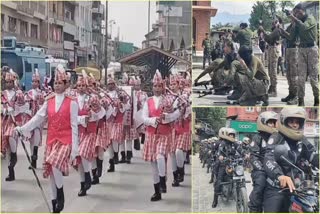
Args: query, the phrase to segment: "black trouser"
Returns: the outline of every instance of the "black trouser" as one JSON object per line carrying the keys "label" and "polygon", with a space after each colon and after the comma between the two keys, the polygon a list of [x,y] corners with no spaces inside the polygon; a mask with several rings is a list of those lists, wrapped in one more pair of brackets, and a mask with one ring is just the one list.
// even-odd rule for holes
{"label": "black trouser", "polygon": [[278,212],[285,213],[285,212],[289,212],[290,201],[290,197],[288,194],[284,193],[279,193],[280,189],[278,188],[273,187],[269,184],[267,182],[266,187],[264,193],[264,197],[263,208],[265,213],[270,212],[274,213]]}
{"label": "black trouser", "polygon": [[214,193],[217,194],[221,192],[221,185],[220,185],[223,180],[223,178],[226,174],[225,167],[226,169],[226,165],[221,163],[219,163],[219,165],[217,167],[217,175],[216,180],[214,186]]}
{"label": "black trouser", "polygon": [[266,184],[266,175],[264,171],[254,170],[251,175],[252,180],[253,184],[253,189],[249,197],[250,201],[249,200],[248,206],[250,210],[250,212],[262,212],[263,204],[263,197],[264,191]]}

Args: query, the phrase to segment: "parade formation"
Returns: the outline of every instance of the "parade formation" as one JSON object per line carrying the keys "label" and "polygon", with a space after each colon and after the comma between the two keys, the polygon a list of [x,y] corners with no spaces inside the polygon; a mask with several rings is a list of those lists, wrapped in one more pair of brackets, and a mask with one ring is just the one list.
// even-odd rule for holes
{"label": "parade formation", "polygon": [[[177,187],[184,179],[184,166],[187,154],[191,149],[191,112],[190,89],[191,82],[189,74],[186,79],[180,75],[170,76],[170,82],[168,86],[158,70],[153,79],[153,97],[148,98],[147,93],[140,89],[141,82],[139,77],[124,75],[119,87],[112,75],[108,75],[107,88],[102,87],[95,79],[83,70],[74,88],[70,86],[70,80],[62,65],[58,65],[54,78],[54,92],[46,93],[40,86],[40,77],[36,69],[32,78],[32,90],[25,92],[21,91],[17,82],[17,76],[14,71],[2,69],[5,74],[6,89],[2,93],[2,141],[1,148],[2,156],[8,158],[8,175],[4,180],[13,182],[17,179],[15,175],[15,167],[17,163],[17,148],[21,141],[30,143],[31,164],[29,169],[43,168],[43,178],[50,178],[52,190],[52,212],[61,212],[68,201],[64,196],[67,189],[63,184],[68,175],[70,170],[76,169],[80,175],[78,197],[86,196],[91,185],[99,184],[99,179],[102,175],[104,159],[104,153],[108,151],[109,163],[108,173],[115,172],[117,164],[124,163],[131,164],[133,144],[136,149],[140,150],[140,144],[143,145],[143,159],[151,163],[155,192],[150,201],[161,201],[161,193],[167,193],[167,161],[171,158],[172,171],[174,179],[172,186]],[[38,160],[38,146],[45,146],[44,160]],[[48,139],[42,139],[45,125]],[[130,94],[123,89],[124,85],[132,90]]]}

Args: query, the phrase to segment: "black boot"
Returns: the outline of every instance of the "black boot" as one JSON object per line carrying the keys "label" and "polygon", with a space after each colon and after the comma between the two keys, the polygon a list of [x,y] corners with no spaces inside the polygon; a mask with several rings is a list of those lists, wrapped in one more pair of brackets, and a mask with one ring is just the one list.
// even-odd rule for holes
{"label": "black boot", "polygon": [[174,187],[178,187],[179,186],[178,177],[178,172],[176,171],[173,172],[173,177],[174,179],[172,185]]}
{"label": "black boot", "polygon": [[319,106],[319,97],[314,97],[314,106],[317,107]]}
{"label": "black boot", "polygon": [[214,197],[212,205],[212,208],[216,208],[218,203],[218,194],[214,193]]}
{"label": "black boot", "polygon": [[304,106],[304,98],[299,98],[298,101],[298,106]]}
{"label": "black boot", "polygon": [[96,159],[97,167],[97,176],[100,177],[101,177],[103,168],[103,160],[101,160],[98,158]]}
{"label": "black boot", "polygon": [[131,159],[133,155],[132,156],[132,151],[127,151],[127,161],[126,159],[127,164],[130,164],[131,163]]}
{"label": "black boot", "polygon": [[166,193],[167,192],[166,181],[166,177],[165,176],[161,177],[163,176],[160,176],[160,192],[162,193]]}
{"label": "black boot", "polygon": [[64,208],[64,201],[65,203],[64,194],[63,187],[59,188],[61,189],[57,188],[57,197],[56,210],[57,212],[61,212]]}
{"label": "black boot", "polygon": [[78,196],[81,197],[87,195],[86,192],[85,186],[85,182],[81,182],[80,185],[81,183],[81,188],[79,192],[78,191]]}
{"label": "black boot", "polygon": [[119,162],[118,152],[114,152],[114,159],[113,157],[114,161],[114,164],[118,164]]}
{"label": "black boot", "polygon": [[295,96],[294,96],[289,100],[287,101],[287,105],[298,105],[298,98]]}
{"label": "black boot", "polygon": [[160,185],[160,183],[156,183],[158,184],[154,184],[154,188],[155,192],[152,196],[151,199],[151,201],[157,201],[161,200]]}
{"label": "black boot", "polygon": [[139,137],[138,139],[134,139],[134,149],[138,151],[140,150],[140,142]]}
{"label": "black boot", "polygon": [[142,134],[141,137],[141,144],[144,144],[145,140],[145,134]]}
{"label": "black boot", "polygon": [[57,204],[56,199],[55,199],[53,200],[52,201],[52,212],[55,213],[60,213],[56,211],[56,202]]}
{"label": "black boot", "polygon": [[281,102],[287,102],[293,98],[293,96],[292,92],[289,92],[289,95],[286,97],[285,98],[281,98]]}
{"label": "black boot", "polygon": [[5,179],[7,181],[14,181],[15,180],[15,176],[14,167],[8,166],[9,174]]}
{"label": "black boot", "polygon": [[121,161],[120,159],[119,163],[126,163],[126,155],[125,151],[122,151],[121,154]]}
{"label": "black boot", "polygon": [[213,183],[213,174],[212,172],[211,177],[209,183],[209,184]]}
{"label": "black boot", "polygon": [[90,172],[85,172],[85,182],[84,186],[85,190],[87,190],[91,188],[91,184],[92,182],[90,174]]}
{"label": "black boot", "polygon": [[264,94],[261,98],[262,103],[263,102],[262,106],[268,106],[269,104],[269,97],[267,93],[265,96]]}
{"label": "black boot", "polygon": [[97,169],[93,169],[92,172],[93,179],[92,180],[91,184],[94,185],[99,184],[99,177],[97,175]]}
{"label": "black boot", "polygon": [[38,147],[36,146],[34,146],[33,151],[33,155],[31,157],[31,166],[29,166],[29,168],[30,170],[32,166],[35,170],[37,168],[37,164],[38,152]]}
{"label": "black boot", "polygon": [[110,166],[108,170],[108,172],[114,172],[115,170],[115,166],[114,159],[115,158],[109,160],[109,162]]}
{"label": "black boot", "polygon": [[178,166],[178,180],[179,182],[183,182],[184,180],[184,167],[180,168]]}

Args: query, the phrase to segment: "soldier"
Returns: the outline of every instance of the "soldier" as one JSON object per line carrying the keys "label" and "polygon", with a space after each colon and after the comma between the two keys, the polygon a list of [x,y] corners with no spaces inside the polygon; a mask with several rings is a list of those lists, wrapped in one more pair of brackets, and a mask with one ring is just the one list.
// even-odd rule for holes
{"label": "soldier", "polygon": [[207,60],[208,60],[208,64],[210,65],[210,53],[211,43],[209,38],[209,34],[207,33],[205,34],[205,38],[202,42],[203,54],[203,69],[205,69],[205,65]]}
{"label": "soldier", "polygon": [[257,129],[258,133],[253,137],[249,147],[250,155],[250,162],[253,167],[253,172],[252,170],[251,176],[253,183],[253,189],[249,197],[250,201],[249,200],[248,206],[251,212],[259,212],[259,213],[263,212],[263,196],[266,180],[266,175],[263,166],[265,153],[268,140],[271,135],[277,131],[276,129],[277,113],[270,111],[265,111],[267,112],[262,112],[259,116],[257,120]]}
{"label": "soldier", "polygon": [[245,45],[251,48],[252,46],[252,44],[251,39],[253,34],[251,30],[249,29],[248,28],[248,24],[246,23],[241,23],[240,26],[240,31],[235,34],[233,34],[233,39],[234,41],[239,43],[241,47]]}
{"label": "soldier", "polygon": [[2,142],[2,150],[7,151],[7,148],[9,148],[10,154],[10,158],[8,166],[9,174],[5,179],[7,181],[11,181],[15,180],[15,173],[14,168],[17,162],[17,139],[14,135],[14,126],[15,128],[14,119],[14,111],[16,96],[15,83],[17,80],[17,74],[11,69],[6,74],[5,80],[6,84],[6,90],[2,91],[2,110],[4,117],[2,121],[3,137],[4,142]]}
{"label": "soldier", "polygon": [[25,135],[41,124],[47,119],[48,123],[47,139],[44,158],[44,170],[43,174],[44,178],[50,177],[52,192],[52,200],[53,212],[59,212],[63,210],[65,201],[63,187],[63,176],[67,176],[69,173],[69,160],[74,161],[78,154],[78,126],[77,122],[78,112],[78,106],[75,100],[71,97],[65,96],[66,82],[66,75],[64,70],[58,70],[55,74],[55,78],[54,85],[55,93],[47,97],[46,101],[33,118],[24,125],[25,126],[15,128],[16,131]]}
{"label": "soldier", "polygon": [[306,119],[306,113],[303,108],[298,107],[298,108],[283,108],[278,118],[278,132],[271,135],[267,143],[266,151],[264,161],[264,166],[267,177],[266,187],[264,193],[264,201],[263,199],[264,212],[270,212],[274,213],[279,212],[289,212],[290,198],[290,194],[280,193],[278,191],[288,188],[292,193],[295,189],[294,181],[297,175],[296,173],[296,169],[284,161],[279,158],[276,158],[276,153],[281,148],[285,148],[284,154],[285,158],[302,169],[306,174],[307,172],[306,167],[302,167],[307,160],[311,166],[319,168],[319,152],[314,147],[306,138],[304,135],[304,127]]}
{"label": "soldier", "polygon": [[280,32],[279,27],[281,23],[281,20],[275,19],[272,23],[272,32],[269,34],[266,33],[262,26],[259,27],[259,31],[263,33],[265,41],[268,43],[268,73],[270,77],[270,87],[268,93],[271,97],[276,97],[277,95],[277,71],[278,59],[281,55],[279,50],[280,40]]}
{"label": "soldier", "polygon": [[153,81],[153,90],[154,96],[149,98],[148,99],[143,108],[143,114],[144,122],[146,126],[146,140],[143,153],[143,159],[146,161],[150,161],[152,166],[154,187],[155,192],[153,196],[151,197],[151,201],[157,201],[161,200],[161,193],[166,193],[166,189],[165,170],[166,167],[165,162],[165,158],[167,157],[170,145],[172,129],[171,123],[179,117],[180,113],[179,109],[175,110],[177,104],[173,99],[172,101],[172,96],[167,96],[163,95],[165,88],[165,83],[159,71],[157,70],[154,76]]}
{"label": "soldier", "polygon": [[235,84],[240,85],[243,91],[241,96],[239,99],[239,104],[241,105],[254,106],[258,100],[263,101],[263,105],[266,106],[268,105],[268,96],[267,92],[269,85],[269,77],[265,70],[263,65],[261,61],[256,57],[252,55],[252,49],[246,46],[242,46],[239,50],[239,57],[240,55],[239,61],[235,61],[231,64],[231,68],[230,75],[234,75]]}
{"label": "soldier", "polygon": [[279,28],[280,30],[281,35],[285,37],[286,39],[286,56],[285,54],[286,60],[286,72],[289,88],[289,95],[286,97],[281,99],[282,102],[287,102],[288,105],[298,105],[297,89],[298,69],[297,71],[298,61],[298,50],[297,46],[298,40],[297,34],[295,33],[296,29],[296,25],[293,20],[289,26],[288,26],[286,30]]}
{"label": "soldier", "polygon": [[309,75],[314,97],[314,106],[319,106],[319,90],[318,86],[319,64],[319,53],[317,45],[318,34],[317,25],[315,18],[311,15],[307,15],[301,3],[300,3],[295,6],[294,10],[294,14],[290,14],[289,17],[294,21],[300,41],[298,52],[298,71],[300,71],[298,75],[298,96],[299,106],[304,106],[305,86],[305,82],[307,74]]}

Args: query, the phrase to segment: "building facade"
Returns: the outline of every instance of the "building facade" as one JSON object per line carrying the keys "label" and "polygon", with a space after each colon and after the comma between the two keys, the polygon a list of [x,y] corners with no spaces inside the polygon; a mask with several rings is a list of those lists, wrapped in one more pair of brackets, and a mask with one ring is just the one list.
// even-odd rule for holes
{"label": "building facade", "polygon": [[202,42],[205,38],[205,34],[210,32],[210,19],[215,16],[217,12],[216,8],[211,7],[211,1],[192,1],[192,9],[193,13],[192,22],[192,36],[196,51],[201,51],[203,50],[202,46]]}

